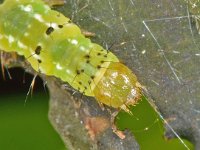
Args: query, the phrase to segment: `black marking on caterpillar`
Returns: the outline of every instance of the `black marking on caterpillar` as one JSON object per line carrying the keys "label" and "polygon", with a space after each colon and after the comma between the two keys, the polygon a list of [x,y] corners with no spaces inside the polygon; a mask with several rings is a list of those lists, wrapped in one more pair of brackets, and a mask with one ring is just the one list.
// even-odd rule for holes
{"label": "black marking on caterpillar", "polygon": [[40,55],[42,48],[41,46],[37,46],[35,50],[35,54],[38,55]]}
{"label": "black marking on caterpillar", "polygon": [[50,26],[50,27],[47,28],[46,33],[48,35],[50,35],[54,30],[54,28]]}

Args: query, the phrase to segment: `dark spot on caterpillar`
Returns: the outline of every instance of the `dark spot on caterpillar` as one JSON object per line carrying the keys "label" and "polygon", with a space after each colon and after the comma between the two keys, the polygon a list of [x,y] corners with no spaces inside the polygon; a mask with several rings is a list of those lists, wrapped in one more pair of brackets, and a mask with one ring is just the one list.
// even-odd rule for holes
{"label": "dark spot on caterpillar", "polygon": [[107,55],[107,54],[105,54],[104,56],[106,59]]}
{"label": "dark spot on caterpillar", "polygon": [[91,83],[90,79],[88,82],[89,86]]}
{"label": "dark spot on caterpillar", "polygon": [[102,53],[97,53],[98,56],[102,55],[100,54]]}
{"label": "dark spot on caterpillar", "polygon": [[86,85],[85,88],[84,86],[85,90],[87,89]]}
{"label": "dark spot on caterpillar", "polygon": [[83,82],[79,81],[79,84],[82,85],[82,83]]}
{"label": "dark spot on caterpillar", "polygon": [[96,68],[101,69],[101,66],[99,65],[96,66],[98,67]]}
{"label": "dark spot on caterpillar", "polygon": [[38,63],[42,63],[43,62],[39,59],[38,58]]}
{"label": "dark spot on caterpillar", "polygon": [[101,60],[103,61],[99,61],[103,64],[105,61]]}
{"label": "dark spot on caterpillar", "polygon": [[81,71],[80,73],[80,70],[76,70],[77,75],[80,75]]}
{"label": "dark spot on caterpillar", "polygon": [[92,74],[91,79],[94,79],[96,77],[93,75]]}
{"label": "dark spot on caterpillar", "polygon": [[90,55],[85,55],[85,58],[88,59],[90,58]]}
{"label": "dark spot on caterpillar", "polygon": [[81,69],[82,74],[84,71],[84,69]]}
{"label": "dark spot on caterpillar", "polygon": [[41,46],[37,46],[35,50],[35,54],[37,55],[41,55],[40,54],[42,47]]}
{"label": "dark spot on caterpillar", "polygon": [[59,28],[63,28],[63,25],[58,25]]}
{"label": "dark spot on caterpillar", "polygon": [[52,27],[48,27],[46,31],[46,34],[49,35],[54,31],[54,28]]}
{"label": "dark spot on caterpillar", "polygon": [[88,60],[85,62],[89,64],[90,62],[90,60]]}

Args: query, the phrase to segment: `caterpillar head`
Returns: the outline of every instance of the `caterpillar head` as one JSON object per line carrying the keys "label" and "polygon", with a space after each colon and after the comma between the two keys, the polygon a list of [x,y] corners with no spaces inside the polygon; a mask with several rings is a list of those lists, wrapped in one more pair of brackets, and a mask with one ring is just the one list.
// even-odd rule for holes
{"label": "caterpillar head", "polygon": [[129,69],[124,65],[119,62],[111,62],[109,66],[104,75],[98,83],[94,90],[94,94],[97,99],[101,102],[107,105],[111,106],[115,108],[120,108],[128,112],[129,112],[128,108],[126,106],[132,105],[136,104],[137,101],[140,97],[140,87],[138,86],[138,82],[136,76],[132,73],[130,69]]}

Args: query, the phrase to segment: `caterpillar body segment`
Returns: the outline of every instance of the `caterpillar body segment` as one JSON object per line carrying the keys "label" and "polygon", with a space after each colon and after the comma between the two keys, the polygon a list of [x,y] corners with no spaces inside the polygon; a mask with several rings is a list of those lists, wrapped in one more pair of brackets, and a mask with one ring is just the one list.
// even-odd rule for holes
{"label": "caterpillar body segment", "polygon": [[99,102],[115,108],[121,108],[128,111],[127,106],[135,104],[140,97],[140,88],[135,75],[124,65],[120,63],[118,58],[113,53],[109,52],[99,45],[91,42],[91,40],[87,38],[82,34],[80,28],[71,22],[70,19],[58,12],[53,10],[41,0],[5,0],[5,2],[0,5],[0,49],[1,49],[7,52],[16,52],[20,55],[23,55],[35,70],[44,74],[54,76],[59,78],[63,81],[69,83],[73,88],[78,90],[86,95],[95,97]]}

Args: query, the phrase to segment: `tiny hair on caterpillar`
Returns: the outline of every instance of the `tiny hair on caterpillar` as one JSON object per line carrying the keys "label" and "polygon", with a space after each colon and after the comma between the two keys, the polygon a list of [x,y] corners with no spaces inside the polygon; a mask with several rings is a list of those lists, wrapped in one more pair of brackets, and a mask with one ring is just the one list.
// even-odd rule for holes
{"label": "tiny hair on caterpillar", "polygon": [[86,38],[82,33],[79,27],[70,21],[70,19],[61,14],[61,13],[51,9],[43,0],[5,0],[0,6],[0,49],[7,52],[16,52],[20,55],[23,55],[31,65],[35,71],[47,75],[55,76],[65,82],[68,82],[72,87],[85,95],[94,97],[99,102],[114,108],[118,108],[130,113],[129,108],[130,105],[135,105],[140,98],[141,94],[141,86],[133,72],[123,64],[119,62],[119,59],[111,52],[105,49],[101,46],[95,43],[92,43],[90,39]]}

